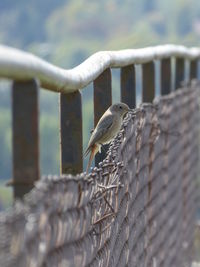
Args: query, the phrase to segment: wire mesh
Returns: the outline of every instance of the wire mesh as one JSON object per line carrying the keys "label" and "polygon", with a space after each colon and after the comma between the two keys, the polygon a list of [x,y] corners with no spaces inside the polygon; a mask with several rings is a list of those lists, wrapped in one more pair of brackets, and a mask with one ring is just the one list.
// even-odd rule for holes
{"label": "wire mesh", "polygon": [[153,104],[142,104],[140,108],[134,110],[127,115],[122,128],[120,132],[110,145],[106,159],[100,163],[98,168],[94,168],[88,176],[84,173],[76,176],[47,176],[42,178],[31,192],[27,194],[23,202],[17,202],[11,210],[0,213],[0,266],[31,267],[82,266],[93,267],[103,266],[116,267],[173,267],[191,266],[192,256],[196,206],[198,165],[199,139],[199,85],[193,82],[186,88],[182,88],[166,96],[156,99]]}

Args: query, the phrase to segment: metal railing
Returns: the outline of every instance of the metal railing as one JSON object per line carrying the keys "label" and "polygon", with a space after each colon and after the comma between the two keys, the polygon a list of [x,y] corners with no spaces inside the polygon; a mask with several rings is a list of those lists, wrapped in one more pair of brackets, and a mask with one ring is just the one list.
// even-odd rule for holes
{"label": "metal railing", "polygon": [[[60,116],[61,160],[61,173],[68,173],[74,174],[82,172],[83,168],[82,147],[82,112],[81,95],[79,89],[83,88],[93,81],[94,88],[94,122],[95,126],[103,112],[112,104],[111,72],[111,68],[121,68],[121,101],[125,102],[133,109],[136,105],[136,96],[135,69],[133,65],[142,64],[142,82],[143,86],[142,97],[142,102],[152,102],[155,95],[155,60],[160,60],[161,95],[168,94],[171,90],[171,62],[172,58],[176,58],[176,64],[175,87],[178,88],[184,79],[185,63],[186,59],[190,64],[190,78],[197,78],[197,71],[198,61],[200,57],[200,48],[187,48],[182,46],[168,45],[162,46],[151,47],[140,49],[134,49],[118,51],[111,51],[99,52],[93,55],[81,64],[73,69],[67,70],[59,68],[31,54],[15,49],[3,46],[0,46],[0,77],[5,78],[13,79],[12,102],[13,130],[13,177],[14,193],[15,197],[21,197],[33,187],[34,182],[40,178],[39,161],[38,104],[38,88],[40,87],[60,93]],[[105,157],[105,153],[102,154],[96,158],[96,162],[100,161]]]}

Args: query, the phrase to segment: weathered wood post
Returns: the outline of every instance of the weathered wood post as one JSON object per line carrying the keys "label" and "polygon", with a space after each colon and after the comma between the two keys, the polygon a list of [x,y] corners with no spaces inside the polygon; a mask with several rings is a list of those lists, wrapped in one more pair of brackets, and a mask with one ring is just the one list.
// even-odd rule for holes
{"label": "weathered wood post", "polygon": [[[111,72],[110,68],[108,68],[97,78],[95,79],[93,85],[94,83],[94,125],[95,127],[100,118],[105,111],[112,103],[112,93],[111,76]],[[97,166],[98,163],[104,159],[106,155],[106,151],[108,146],[104,146],[104,149],[102,149],[101,153],[97,153],[95,157],[95,165]]]}
{"label": "weathered wood post", "polygon": [[181,84],[184,80],[184,67],[185,69],[184,65],[185,59],[183,58],[176,58],[176,66],[175,81],[175,90],[179,89],[180,87],[181,89],[182,84]]}
{"label": "weathered wood post", "polygon": [[12,89],[12,122],[13,134],[12,138],[13,154],[13,179],[11,183],[14,187],[14,198],[21,198],[33,188],[35,181],[39,179],[40,174],[39,167],[39,142],[38,101],[38,86],[36,80],[32,80],[25,82],[20,82],[14,81]]}
{"label": "weathered wood post", "polygon": [[131,65],[121,68],[120,82],[121,84],[121,101],[125,103],[131,108],[135,108],[136,106],[136,95],[135,76],[135,70],[133,65]]}
{"label": "weathered wood post", "polygon": [[60,96],[60,126],[61,160],[61,174],[74,174],[74,175],[83,171],[83,157],[82,124],[82,105],[81,94],[78,90],[77,92],[67,94],[61,93]]}
{"label": "weathered wood post", "polygon": [[198,60],[194,59],[196,60],[191,60],[190,63],[190,79],[196,79],[197,78],[197,74]]}
{"label": "weathered wood post", "polygon": [[155,71],[154,62],[147,62],[149,63],[142,64],[142,72],[143,70],[142,77],[143,90],[142,93],[142,102],[152,102],[155,96]]}
{"label": "weathered wood post", "polygon": [[166,58],[160,61],[161,65],[161,95],[165,95],[170,93],[171,89],[171,58]]}

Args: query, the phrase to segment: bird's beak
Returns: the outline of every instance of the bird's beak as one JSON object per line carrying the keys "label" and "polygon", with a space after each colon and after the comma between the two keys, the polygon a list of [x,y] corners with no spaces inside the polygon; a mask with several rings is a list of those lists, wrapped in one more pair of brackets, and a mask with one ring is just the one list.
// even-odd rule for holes
{"label": "bird's beak", "polygon": [[128,110],[124,113],[123,118],[125,118],[125,116],[126,116],[128,112],[132,112],[132,109],[128,108],[130,109],[126,109]]}

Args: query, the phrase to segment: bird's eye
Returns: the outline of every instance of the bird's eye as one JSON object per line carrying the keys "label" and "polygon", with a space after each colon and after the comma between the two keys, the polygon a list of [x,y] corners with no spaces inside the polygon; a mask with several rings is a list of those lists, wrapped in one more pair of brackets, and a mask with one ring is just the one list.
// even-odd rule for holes
{"label": "bird's eye", "polygon": [[122,109],[122,106],[119,106],[120,109]]}

